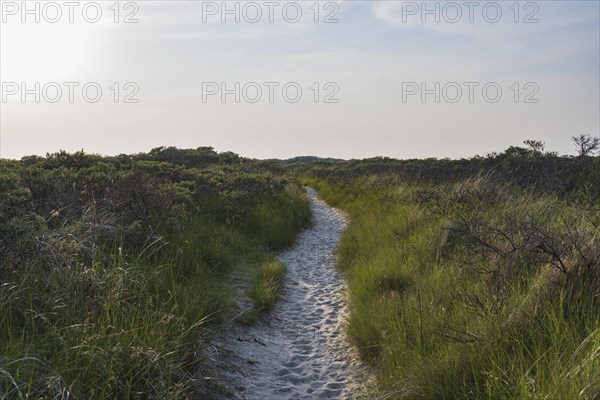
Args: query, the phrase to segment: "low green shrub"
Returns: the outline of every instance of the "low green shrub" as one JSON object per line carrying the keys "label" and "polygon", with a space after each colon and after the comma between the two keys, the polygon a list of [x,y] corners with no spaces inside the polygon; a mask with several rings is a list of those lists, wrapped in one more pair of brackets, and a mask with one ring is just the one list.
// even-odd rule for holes
{"label": "low green shrub", "polygon": [[[186,150],[160,148],[143,155],[108,157],[61,152],[42,157],[27,157],[20,161],[0,160],[0,308],[0,399],[184,399],[201,389],[197,382],[207,377],[200,349],[232,303],[230,277],[246,265],[260,262],[270,256],[270,250],[290,244],[299,230],[309,222],[309,205],[299,185],[230,153],[218,154],[209,148]],[[266,284],[277,277],[270,262],[265,268]],[[207,398],[211,393],[195,393]]]}

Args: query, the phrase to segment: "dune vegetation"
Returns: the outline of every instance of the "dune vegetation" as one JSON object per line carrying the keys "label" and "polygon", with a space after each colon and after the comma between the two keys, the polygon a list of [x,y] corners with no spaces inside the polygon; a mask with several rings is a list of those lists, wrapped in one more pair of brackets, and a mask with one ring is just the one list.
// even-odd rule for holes
{"label": "dune vegetation", "polygon": [[317,188],[321,198],[349,213],[350,224],[341,241],[338,266],[347,274],[350,302],[349,334],[362,355],[376,370],[383,399],[598,399],[600,391],[600,157],[562,157],[533,148],[512,147],[505,152],[466,160],[416,160],[400,161],[380,158],[360,161],[318,162],[293,169],[303,177],[303,183]]}
{"label": "dune vegetation", "polygon": [[202,386],[197,383],[206,378],[200,350],[230,304],[231,288],[229,277],[243,269],[272,265],[273,251],[291,244],[299,230],[310,222],[308,202],[300,186],[283,176],[280,168],[240,158],[232,153],[216,153],[210,148],[187,150],[159,147],[146,154],[101,157],[80,152],[72,154],[61,152],[41,157],[26,157],[19,161],[0,160],[0,255],[0,399],[166,399],[189,398],[193,392],[202,397]]}
{"label": "dune vegetation", "polygon": [[282,281],[286,271],[286,266],[280,261],[273,259],[269,259],[264,261],[256,274],[256,276],[249,290],[249,296],[253,301],[256,309],[260,310],[271,311],[274,307],[280,293]]}
{"label": "dune vegetation", "polygon": [[350,314],[348,333],[363,359],[373,367],[378,379],[378,399],[598,399],[600,389],[600,158],[584,152],[577,158],[544,151],[542,142],[526,141],[526,147],[511,147],[502,153],[459,160],[397,160],[382,158],[349,161],[308,157],[282,161],[256,161],[204,147],[186,150],[163,146],[146,153],[109,157],[65,152],[0,161],[0,399],[154,399],[213,398],[210,369],[202,351],[230,315],[235,294],[232,277],[248,277],[246,293],[255,305],[245,323],[256,322],[260,313],[274,310],[286,269],[273,254],[293,243],[298,233],[311,223],[309,201],[300,183],[317,188],[320,198],[348,213],[350,223],[341,240],[338,263],[348,282]]}

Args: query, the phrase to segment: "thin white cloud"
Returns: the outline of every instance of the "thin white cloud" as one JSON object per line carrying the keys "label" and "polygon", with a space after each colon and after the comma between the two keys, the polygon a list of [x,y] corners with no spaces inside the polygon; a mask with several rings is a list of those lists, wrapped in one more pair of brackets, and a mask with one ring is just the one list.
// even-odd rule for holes
{"label": "thin white cloud", "polygon": [[[497,44],[512,39],[525,38],[529,36],[597,22],[599,3],[582,5],[582,1],[562,2],[530,2],[536,5],[537,9],[519,9],[518,24],[514,20],[515,16],[514,3],[504,2],[475,2],[479,4],[473,9],[473,22],[470,22],[470,7],[463,6],[464,2],[449,2],[431,1],[425,2],[403,1],[376,1],[371,6],[371,12],[375,18],[386,23],[391,27],[408,29],[413,28],[421,28],[449,35],[466,35],[486,43]],[[487,21],[483,11],[483,6],[489,4],[499,4],[501,9],[501,16],[495,24]],[[444,7],[450,3],[457,4],[462,16],[456,19],[457,22],[451,22],[457,14],[451,8],[444,12]],[[436,4],[440,22],[436,22],[436,15],[424,12],[433,9]],[[536,23],[523,23],[528,16],[539,21]],[[490,10],[487,17],[493,19],[495,13]],[[596,13],[590,12],[595,8]],[[521,6],[529,3],[520,3]]]}

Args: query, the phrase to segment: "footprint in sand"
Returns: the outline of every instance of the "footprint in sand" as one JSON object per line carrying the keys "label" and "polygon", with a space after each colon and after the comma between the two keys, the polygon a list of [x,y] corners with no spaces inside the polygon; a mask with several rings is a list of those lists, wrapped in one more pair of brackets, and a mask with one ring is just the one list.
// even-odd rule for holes
{"label": "footprint in sand", "polygon": [[344,331],[347,312],[344,302],[345,288],[342,274],[334,268],[336,251],[342,233],[346,225],[346,220],[342,213],[330,207],[316,197],[316,192],[308,187],[314,225],[300,234],[294,246],[278,254],[278,258],[288,266],[279,304],[268,319],[251,326],[238,325],[222,333],[220,347],[228,350],[215,355],[219,378],[226,391],[222,398],[257,400],[326,399],[366,399],[368,373],[347,341]]}

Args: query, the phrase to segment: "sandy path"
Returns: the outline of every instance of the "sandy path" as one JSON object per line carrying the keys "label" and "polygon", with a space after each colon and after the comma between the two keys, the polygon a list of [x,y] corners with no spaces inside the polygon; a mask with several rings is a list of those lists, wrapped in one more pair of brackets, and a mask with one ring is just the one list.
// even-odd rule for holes
{"label": "sandy path", "polygon": [[345,291],[343,276],[333,268],[338,244],[346,223],[344,215],[317,199],[314,190],[308,188],[313,216],[313,227],[302,232],[294,246],[277,255],[288,267],[280,300],[270,317],[251,326],[236,324],[221,335],[218,352],[212,355],[216,360],[219,372],[218,377],[229,393],[225,398],[257,400],[282,399],[361,399],[367,375],[345,337],[344,329],[346,314],[343,298]]}

